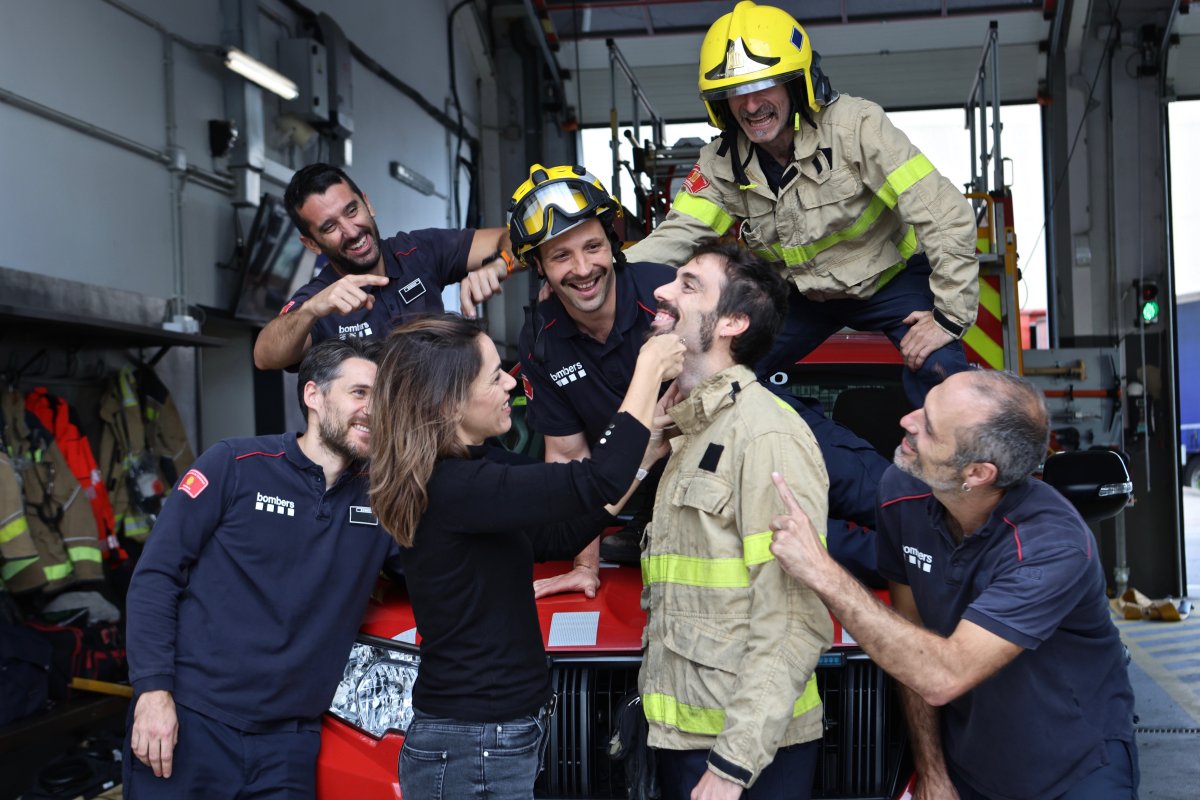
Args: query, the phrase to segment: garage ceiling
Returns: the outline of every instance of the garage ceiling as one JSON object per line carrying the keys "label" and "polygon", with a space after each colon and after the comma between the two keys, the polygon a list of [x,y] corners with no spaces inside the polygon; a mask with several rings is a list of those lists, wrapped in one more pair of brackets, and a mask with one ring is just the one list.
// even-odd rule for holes
{"label": "garage ceiling", "polygon": [[[1047,65],[1039,47],[1048,37],[1050,25],[1043,6],[1054,7],[1054,0],[995,1],[987,0],[778,0],[774,4],[790,12],[807,29],[837,90],[870,98],[890,110],[962,106],[971,88],[990,21],[997,20],[1000,46],[1000,96],[1006,102],[1033,102]],[[714,20],[732,8],[730,0],[542,0],[560,46],[556,57],[569,76],[565,86],[568,103],[577,107],[583,125],[607,124],[613,103],[607,39],[613,39],[657,113],[668,121],[703,120],[704,112],[696,89],[696,60],[704,33]],[[1170,53],[1169,74],[1180,97],[1200,97],[1200,13],[1178,15],[1175,30],[1181,37]],[[618,75],[616,106],[623,122],[632,117],[629,84]],[[1152,5],[1169,6],[1168,0],[1147,0]]]}

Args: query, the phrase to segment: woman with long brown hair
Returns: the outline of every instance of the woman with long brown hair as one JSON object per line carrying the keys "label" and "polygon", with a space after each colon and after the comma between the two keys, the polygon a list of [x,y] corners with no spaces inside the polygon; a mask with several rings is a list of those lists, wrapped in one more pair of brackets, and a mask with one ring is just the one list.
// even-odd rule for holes
{"label": "woman with long brown hair", "polygon": [[423,799],[475,797],[530,798],[540,765],[551,691],[532,585],[533,561],[571,557],[604,528],[664,448],[650,437],[660,385],[680,373],[684,346],[674,334],[652,338],[642,348],[626,398],[587,460],[567,463],[506,464],[501,450],[484,446],[488,438],[505,433],[511,425],[509,395],[516,381],[503,370],[496,347],[477,324],[452,314],[416,320],[394,330],[387,340],[374,391],[371,477],[371,503],[381,522],[400,543],[408,589],[421,639],[421,668],[413,692],[414,715],[399,762],[403,796]]}

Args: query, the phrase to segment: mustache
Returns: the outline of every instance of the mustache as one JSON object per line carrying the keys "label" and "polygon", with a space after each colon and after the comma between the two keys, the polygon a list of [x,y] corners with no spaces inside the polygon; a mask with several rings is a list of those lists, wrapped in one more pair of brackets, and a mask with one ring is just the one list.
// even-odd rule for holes
{"label": "mustache", "polygon": [[759,107],[757,111],[752,114],[747,112],[744,108],[738,113],[741,120],[747,120],[751,118],[760,118],[770,114],[781,115],[781,111],[772,103],[766,103]]}

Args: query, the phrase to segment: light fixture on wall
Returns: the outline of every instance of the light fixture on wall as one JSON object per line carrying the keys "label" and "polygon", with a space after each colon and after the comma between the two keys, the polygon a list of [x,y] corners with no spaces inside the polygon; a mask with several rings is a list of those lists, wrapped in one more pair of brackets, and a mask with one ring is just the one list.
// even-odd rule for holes
{"label": "light fixture on wall", "polygon": [[296,83],[284,75],[233,46],[224,49],[224,63],[226,67],[261,87],[273,92],[286,100],[293,100],[300,94]]}
{"label": "light fixture on wall", "polygon": [[436,194],[434,182],[397,161],[391,161],[389,167],[389,174],[397,180],[426,195],[432,195]]}

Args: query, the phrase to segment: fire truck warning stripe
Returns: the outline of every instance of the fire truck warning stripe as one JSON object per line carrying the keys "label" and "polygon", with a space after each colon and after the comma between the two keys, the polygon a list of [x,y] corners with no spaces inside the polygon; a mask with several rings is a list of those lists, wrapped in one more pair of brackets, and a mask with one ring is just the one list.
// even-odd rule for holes
{"label": "fire truck warning stripe", "polygon": [[1003,352],[1000,346],[981,331],[979,327],[975,326],[968,330],[963,337],[963,344],[974,352],[982,362],[995,369],[1003,369]]}
{"label": "fire truck warning stripe", "polygon": [[980,300],[976,323],[964,335],[962,340],[970,355],[975,355],[975,360],[995,369],[1002,369],[1004,365],[1003,347],[1001,343],[1003,338],[1003,325],[1001,321],[1001,298],[998,288],[999,278],[994,276],[984,276],[979,279]]}
{"label": "fire truck warning stripe", "polygon": [[[997,286],[993,284],[993,279],[986,276],[980,279],[979,286],[980,297],[979,298],[979,305],[981,309],[985,309],[999,322],[1002,312],[1002,306],[1000,294]],[[999,282],[997,277],[994,281]]]}

